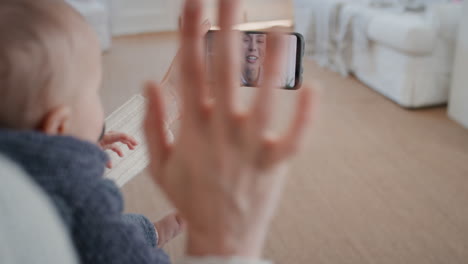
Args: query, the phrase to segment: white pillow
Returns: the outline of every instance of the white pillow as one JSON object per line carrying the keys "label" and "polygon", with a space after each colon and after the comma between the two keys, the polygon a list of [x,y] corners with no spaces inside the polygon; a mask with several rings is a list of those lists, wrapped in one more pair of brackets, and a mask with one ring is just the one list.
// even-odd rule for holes
{"label": "white pillow", "polygon": [[368,3],[373,6],[380,7],[400,7],[407,10],[414,11],[420,11],[424,10],[426,6],[439,3],[444,3],[451,2],[451,0],[369,0]]}
{"label": "white pillow", "polygon": [[423,10],[428,6],[433,4],[437,4],[451,2],[450,0],[399,0],[400,4],[407,10],[414,11],[419,11]]}
{"label": "white pillow", "polygon": [[398,0],[371,0],[369,1],[370,5],[378,7],[385,7],[394,6],[398,4]]}
{"label": "white pillow", "polygon": [[413,11],[417,11],[424,10],[426,6],[426,1],[422,0],[399,0],[401,5],[407,10]]}

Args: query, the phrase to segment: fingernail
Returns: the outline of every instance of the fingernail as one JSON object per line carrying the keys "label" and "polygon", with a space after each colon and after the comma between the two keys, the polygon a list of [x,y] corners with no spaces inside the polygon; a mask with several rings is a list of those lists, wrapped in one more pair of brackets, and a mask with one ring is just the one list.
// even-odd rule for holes
{"label": "fingernail", "polygon": [[210,23],[209,19],[207,19],[203,21],[203,25],[209,25]]}

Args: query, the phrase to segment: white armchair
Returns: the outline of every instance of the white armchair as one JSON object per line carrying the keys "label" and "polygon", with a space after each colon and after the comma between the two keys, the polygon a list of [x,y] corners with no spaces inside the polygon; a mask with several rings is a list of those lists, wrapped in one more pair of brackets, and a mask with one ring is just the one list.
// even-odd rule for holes
{"label": "white armchair", "polygon": [[455,4],[433,5],[424,13],[393,13],[375,9],[366,30],[369,43],[366,49],[353,48],[353,61],[351,70],[357,78],[366,84],[404,107],[413,108],[447,103],[448,98],[455,47],[456,33],[461,15],[460,8]]}
{"label": "white armchair", "polygon": [[[404,107],[413,108],[441,104],[447,102],[450,84],[455,46],[456,33],[461,16],[460,4],[450,3],[429,5],[425,11],[415,12],[409,12],[398,6],[382,7],[366,4],[364,0],[329,0],[327,9],[323,9],[323,2],[319,0],[310,1],[308,10],[305,2],[298,0],[295,5],[301,9],[296,12],[296,29],[302,31],[308,41],[306,50],[317,54],[309,54],[321,65],[339,72],[345,76],[349,73],[353,73],[360,81]],[[328,27],[326,36],[319,34],[324,26]],[[329,17],[319,14],[328,11],[333,12]],[[326,21],[320,21],[324,16]],[[304,12],[309,12],[307,17]]]}

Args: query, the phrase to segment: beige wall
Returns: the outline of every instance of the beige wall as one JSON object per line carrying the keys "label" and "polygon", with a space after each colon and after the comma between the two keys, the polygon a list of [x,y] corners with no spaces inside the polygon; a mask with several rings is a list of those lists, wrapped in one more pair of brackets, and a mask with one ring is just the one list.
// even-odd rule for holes
{"label": "beige wall", "polygon": [[249,22],[254,21],[276,20],[279,19],[293,19],[293,0],[246,0],[246,8],[247,18]]}
{"label": "beige wall", "polygon": [[[273,20],[293,19],[293,0],[244,0],[243,2],[244,4],[242,14],[240,13],[242,22],[253,22]],[[217,0],[205,0],[206,6],[205,13],[207,17],[214,23],[216,22],[216,4]]]}
{"label": "beige wall", "polygon": [[109,0],[111,12],[111,26],[113,35],[122,35],[139,33],[167,31],[177,30],[178,26],[178,19],[180,0]]}
{"label": "beige wall", "polygon": [[[121,35],[148,32],[169,31],[177,29],[177,23],[181,5],[184,0],[109,0],[111,9],[111,18],[113,35]],[[248,22],[272,20],[285,19],[293,19],[293,0],[244,0],[243,12],[240,13],[242,22]],[[216,12],[217,0],[205,0],[205,16],[211,20],[213,24],[216,24],[217,18]]]}

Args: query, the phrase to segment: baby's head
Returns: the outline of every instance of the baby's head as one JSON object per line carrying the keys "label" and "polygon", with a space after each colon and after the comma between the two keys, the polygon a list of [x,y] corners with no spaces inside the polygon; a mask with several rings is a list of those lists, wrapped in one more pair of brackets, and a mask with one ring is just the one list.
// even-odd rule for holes
{"label": "baby's head", "polygon": [[104,121],[103,112],[98,92],[101,80],[101,58],[98,38],[82,17],[62,0],[0,0],[0,128],[20,130],[35,130],[54,135],[68,135],[90,141],[96,141],[101,133]]}

